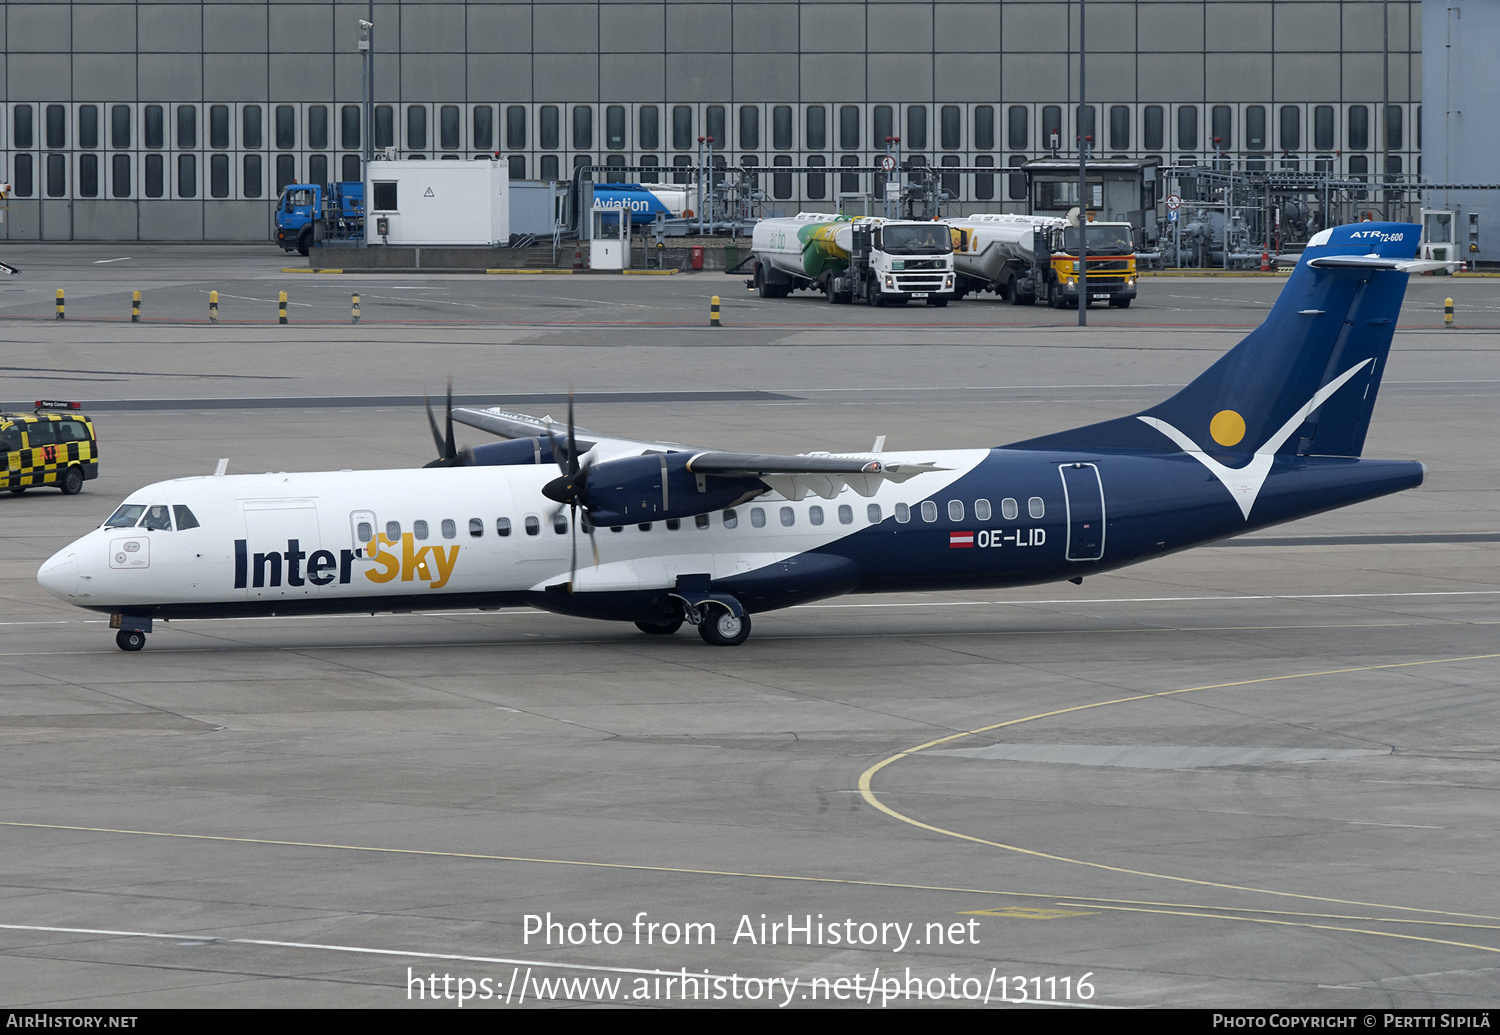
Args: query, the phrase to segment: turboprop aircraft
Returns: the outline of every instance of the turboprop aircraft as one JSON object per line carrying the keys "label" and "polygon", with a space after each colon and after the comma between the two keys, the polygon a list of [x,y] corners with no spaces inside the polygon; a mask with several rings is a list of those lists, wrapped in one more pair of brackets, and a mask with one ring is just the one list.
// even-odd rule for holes
{"label": "turboprop aircraft", "polygon": [[[1313,238],[1264,324],[1173,397],[1134,415],[992,448],[843,454],[763,455],[732,453],[597,435],[566,423],[481,408],[448,410],[446,436],[427,412],[441,456],[424,469],[231,476],[219,474],[160,482],[133,493],[103,525],[52,556],[37,573],[41,586],[69,603],[111,615],[121,649],[140,650],[154,619],[402,611],[525,605],[569,615],[634,622],[644,633],[669,634],[690,622],[710,645],[743,644],[755,613],[848,593],[1014,586],[1081,578],[1189,547],[1417,486],[1425,473],[1420,462],[1364,459],[1360,456],[1410,271],[1445,265],[1415,261],[1420,232],[1416,225],[1363,223],[1326,229]],[[507,439],[459,452],[452,433],[455,418]]]}

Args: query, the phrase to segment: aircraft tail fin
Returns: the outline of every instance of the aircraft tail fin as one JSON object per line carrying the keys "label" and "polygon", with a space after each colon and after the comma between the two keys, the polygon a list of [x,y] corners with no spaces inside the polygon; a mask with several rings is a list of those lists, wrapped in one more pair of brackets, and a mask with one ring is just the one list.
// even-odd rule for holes
{"label": "aircraft tail fin", "polygon": [[1410,272],[1425,265],[1415,262],[1420,228],[1412,224],[1360,223],[1326,229],[1312,239],[1265,322],[1176,395],[1135,415],[1016,443],[1011,448],[1057,448],[1190,450],[1241,460],[1252,454],[1287,454],[1355,457],[1361,453]]}

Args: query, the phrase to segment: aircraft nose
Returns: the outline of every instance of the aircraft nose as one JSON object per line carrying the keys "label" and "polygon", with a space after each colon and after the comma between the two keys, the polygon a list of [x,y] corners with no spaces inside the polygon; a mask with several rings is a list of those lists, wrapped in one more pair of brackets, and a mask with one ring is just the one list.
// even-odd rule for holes
{"label": "aircraft nose", "polygon": [[38,571],[37,578],[40,585],[50,593],[66,601],[73,602],[77,595],[79,578],[78,565],[74,548],[70,546],[60,551],[47,560]]}

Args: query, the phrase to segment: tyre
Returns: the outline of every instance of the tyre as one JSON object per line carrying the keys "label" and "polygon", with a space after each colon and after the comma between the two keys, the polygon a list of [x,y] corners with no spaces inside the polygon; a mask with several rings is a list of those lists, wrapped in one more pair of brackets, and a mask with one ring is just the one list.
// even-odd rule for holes
{"label": "tyre", "polygon": [[312,243],[312,228],[309,226],[302,229],[298,237],[297,244],[297,250],[299,254],[305,257],[309,256]]}
{"label": "tyre", "polygon": [[1123,309],[1129,308],[1132,299],[1128,298],[1121,298],[1117,299],[1113,299],[1109,302],[1111,306]]}
{"label": "tyre", "polygon": [[826,299],[829,304],[837,304],[842,300],[835,288],[836,278],[830,276],[825,283],[825,293]]}
{"label": "tyre", "polygon": [[133,630],[122,630],[117,633],[116,642],[119,649],[129,652],[138,652],[144,648],[146,640],[146,633]]}
{"label": "tyre", "polygon": [[14,494],[23,494],[26,490],[27,487],[23,486],[12,486],[9,491]]}
{"label": "tyre", "polygon": [[940,308],[948,306],[949,300],[948,296],[930,296],[927,300],[928,306]]}
{"label": "tyre", "polygon": [[748,614],[738,618],[732,615],[727,609],[715,608],[712,614],[698,626],[699,634],[706,643],[716,646],[736,646],[744,643],[750,634],[751,622]]}
{"label": "tyre", "polygon": [[653,635],[671,635],[677,632],[683,624],[683,618],[676,618],[653,622],[638,621],[634,623],[639,630],[645,633]]}
{"label": "tyre", "polygon": [[1051,284],[1048,290],[1048,305],[1054,309],[1061,309],[1063,306],[1061,290],[1057,284]]}
{"label": "tyre", "polygon": [[70,465],[65,471],[59,484],[60,489],[64,495],[75,495],[80,492],[84,481],[82,469],[76,465]]}

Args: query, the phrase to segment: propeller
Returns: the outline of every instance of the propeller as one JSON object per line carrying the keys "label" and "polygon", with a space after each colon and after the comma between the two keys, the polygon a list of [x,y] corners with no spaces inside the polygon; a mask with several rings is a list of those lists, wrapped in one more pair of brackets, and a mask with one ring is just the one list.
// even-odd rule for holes
{"label": "propeller", "polygon": [[[574,416],[574,394],[571,387],[568,394],[567,434],[565,457],[550,429],[548,433],[554,455],[558,460],[561,476],[546,484],[542,489],[543,495],[559,504],[558,514],[564,505],[570,508],[570,521],[572,538],[568,592],[572,594],[577,570],[577,553],[578,511],[582,507],[586,521],[589,516],[586,502],[588,473],[593,462],[592,458],[583,464],[579,464]],[[599,566],[600,560],[593,522],[589,519],[587,532],[592,550],[595,568]]]}
{"label": "propeller", "polygon": [[452,381],[450,377],[447,385],[445,411],[446,417],[446,437],[440,432],[428,397],[424,393],[424,402],[438,457],[423,466],[428,467],[444,467],[465,466],[471,462],[467,449],[461,452],[456,449],[454,429],[452,394]]}

